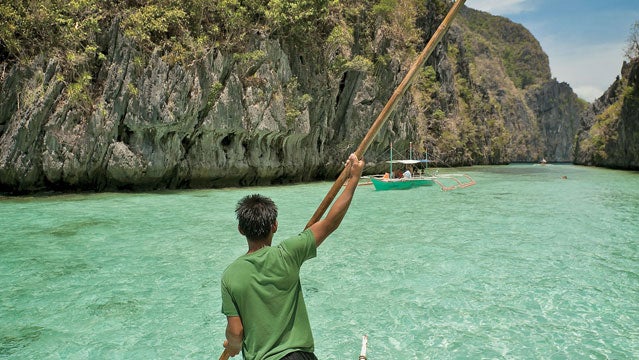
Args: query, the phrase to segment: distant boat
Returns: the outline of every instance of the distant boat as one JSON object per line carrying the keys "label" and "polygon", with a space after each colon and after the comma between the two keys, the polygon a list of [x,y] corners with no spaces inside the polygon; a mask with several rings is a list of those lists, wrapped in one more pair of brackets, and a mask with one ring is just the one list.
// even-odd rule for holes
{"label": "distant boat", "polygon": [[548,161],[544,158],[541,158],[543,159],[538,162],[533,164],[535,166],[551,166],[551,164],[547,162]]}

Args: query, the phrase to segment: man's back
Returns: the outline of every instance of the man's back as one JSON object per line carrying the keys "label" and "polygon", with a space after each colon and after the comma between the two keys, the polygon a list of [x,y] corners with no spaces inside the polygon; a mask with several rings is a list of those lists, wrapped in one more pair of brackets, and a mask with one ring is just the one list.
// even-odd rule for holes
{"label": "man's back", "polygon": [[290,352],[298,350],[313,352],[313,339],[299,278],[299,269],[304,261],[316,255],[315,239],[310,231],[306,231],[298,236],[287,240],[274,247],[266,247],[242,256],[232,263],[225,271],[222,278],[222,312],[228,316],[240,316],[244,329],[244,355],[246,359],[278,359]]}

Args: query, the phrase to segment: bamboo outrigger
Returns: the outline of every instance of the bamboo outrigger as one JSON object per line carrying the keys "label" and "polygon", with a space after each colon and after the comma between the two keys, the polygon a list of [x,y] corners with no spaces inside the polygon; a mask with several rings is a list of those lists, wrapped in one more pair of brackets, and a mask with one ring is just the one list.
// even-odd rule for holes
{"label": "bamboo outrigger", "polygon": [[[468,174],[449,174],[445,175],[439,175],[432,180],[439,185],[443,191],[448,191],[457,189],[461,188],[465,188],[476,184],[475,180],[471,178]],[[440,181],[444,179],[449,179],[453,180],[456,184],[449,186],[445,185]],[[464,182],[458,178],[464,177],[467,180]]]}

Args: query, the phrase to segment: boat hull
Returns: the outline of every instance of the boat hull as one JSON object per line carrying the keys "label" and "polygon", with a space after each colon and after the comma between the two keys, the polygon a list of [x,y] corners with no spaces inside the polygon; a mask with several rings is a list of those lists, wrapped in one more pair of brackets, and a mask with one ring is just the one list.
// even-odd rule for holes
{"label": "boat hull", "polygon": [[428,178],[423,177],[419,178],[412,178],[408,179],[404,178],[400,179],[385,179],[378,177],[371,176],[370,178],[376,190],[402,190],[414,188],[416,187],[431,186],[434,184],[433,178],[428,177]]}

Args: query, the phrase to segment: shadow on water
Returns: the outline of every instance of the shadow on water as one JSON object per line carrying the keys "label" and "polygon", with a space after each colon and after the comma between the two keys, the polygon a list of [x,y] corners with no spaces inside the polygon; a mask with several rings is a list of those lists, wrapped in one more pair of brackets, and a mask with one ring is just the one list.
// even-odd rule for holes
{"label": "shadow on water", "polygon": [[112,299],[103,303],[92,304],[87,307],[92,315],[108,317],[113,316],[128,316],[136,314],[140,312],[141,308],[137,300],[130,300]]}
{"label": "shadow on water", "polygon": [[12,355],[14,353],[39,340],[44,331],[44,327],[34,326],[26,326],[16,329],[7,329],[3,330],[4,335],[0,338],[0,357]]}
{"label": "shadow on water", "polygon": [[92,227],[107,225],[116,225],[116,221],[110,221],[99,219],[84,219],[86,220],[75,221],[61,224],[61,225],[52,228],[44,229],[40,230],[40,232],[48,233],[56,237],[72,237],[78,234],[82,230]]}

